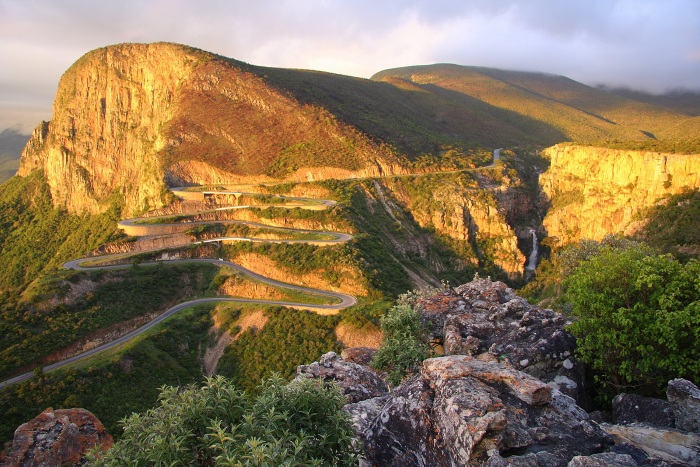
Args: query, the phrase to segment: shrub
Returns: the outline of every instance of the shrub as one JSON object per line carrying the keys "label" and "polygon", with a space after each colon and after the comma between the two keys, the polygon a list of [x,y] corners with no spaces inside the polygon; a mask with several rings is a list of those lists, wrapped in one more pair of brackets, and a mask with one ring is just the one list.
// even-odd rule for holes
{"label": "shrub", "polygon": [[374,368],[387,371],[388,375],[388,381],[392,384],[397,384],[409,374],[415,372],[423,361],[430,356],[430,348],[427,330],[422,322],[420,315],[414,308],[404,304],[399,304],[392,307],[381,319],[380,324],[384,336],[382,345],[373,358],[372,364]]}
{"label": "shrub", "polygon": [[162,387],[159,406],[142,414],[133,414],[124,420],[124,435],[101,459],[96,451],[91,460],[102,465],[231,465],[252,466],[275,465],[296,466],[357,465],[357,457],[351,446],[352,432],[348,417],[341,409],[346,400],[335,387],[326,385],[320,381],[307,379],[285,385],[281,379],[275,378],[266,381],[262,392],[255,400],[248,397],[224,377],[207,378],[201,387],[189,386],[185,388]]}
{"label": "shrub", "polygon": [[573,271],[565,283],[567,298],[573,306],[573,314],[579,319],[569,328],[577,338],[577,352],[583,361],[591,365],[603,387],[603,396],[610,396],[622,390],[645,388],[659,392],[670,378],[681,377],[696,380],[700,371],[700,298],[700,262],[693,260],[683,265],[669,255],[650,254],[648,250],[631,248],[627,249],[603,248],[598,254],[583,262]]}

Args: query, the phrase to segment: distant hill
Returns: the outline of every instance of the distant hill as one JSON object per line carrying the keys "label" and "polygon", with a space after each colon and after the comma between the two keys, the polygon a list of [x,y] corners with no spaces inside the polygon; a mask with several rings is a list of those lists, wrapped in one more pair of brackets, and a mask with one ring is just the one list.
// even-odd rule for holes
{"label": "distant hill", "polygon": [[695,117],[700,116],[700,91],[682,90],[671,91],[661,94],[653,94],[641,91],[634,90],[627,88],[612,88],[602,87],[601,89],[619,96],[669,108],[683,114]]}
{"label": "distant hill", "polygon": [[675,139],[686,137],[686,131],[698,127],[699,122],[673,105],[662,106],[660,102],[636,99],[632,96],[625,96],[584,85],[565,77],[556,75],[444,64],[407,67],[382,71],[373,76],[373,80],[391,83],[397,86],[409,87],[451,97],[455,100],[476,100],[482,103],[482,108],[512,112],[517,119],[510,118],[519,128],[524,129],[526,120],[537,122],[539,126],[531,125],[528,129],[532,139],[544,144],[566,140],[585,143],[599,143],[609,141],[634,141]]}
{"label": "distant hill", "polygon": [[365,177],[410,172],[413,161],[424,155],[437,161],[446,154],[470,159],[476,149],[516,146],[546,147],[563,141],[660,149],[659,143],[673,142],[676,152],[694,149],[694,144],[675,144],[699,133],[700,119],[665,106],[593,88],[561,76],[444,64],[386,70],[367,80],[322,72],[258,67],[182,45],[158,43],[154,44],[122,44],[98,49],[83,56],[62,76],[54,104],[53,119],[34,138],[19,173],[24,176],[36,168],[44,168],[55,203],[64,205],[72,212],[101,212],[109,195],[119,190],[129,212],[138,212],[164,204],[165,183],[253,183]]}
{"label": "distant hill", "polygon": [[21,152],[29,139],[29,135],[23,134],[14,129],[9,128],[0,132],[0,183],[1,183],[13,176],[19,167]]}

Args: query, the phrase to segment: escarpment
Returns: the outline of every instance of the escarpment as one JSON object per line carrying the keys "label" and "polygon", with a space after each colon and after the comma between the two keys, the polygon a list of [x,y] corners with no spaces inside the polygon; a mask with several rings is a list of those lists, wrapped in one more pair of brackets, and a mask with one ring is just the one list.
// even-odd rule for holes
{"label": "escarpment", "polygon": [[54,103],[52,120],[39,125],[24,151],[18,175],[25,176],[36,169],[43,169],[55,205],[65,206],[71,213],[97,213],[105,209],[117,192],[128,215],[160,207],[166,203],[166,184],[257,183],[272,180],[308,180],[380,175],[404,170],[389,149],[375,142],[318,106],[303,104],[283,90],[271,86],[252,67],[189,47],[173,44],[151,44],[123,44],[98,49],[83,56],[61,78]]}
{"label": "escarpment", "polygon": [[561,244],[572,243],[584,238],[599,240],[609,233],[631,233],[636,228],[636,221],[642,220],[645,209],[655,205],[662,197],[700,187],[700,155],[666,154],[643,151],[622,150],[572,145],[557,145],[543,151],[542,155],[550,160],[550,167],[540,178],[540,185],[552,203],[543,223],[549,236],[558,238]]}

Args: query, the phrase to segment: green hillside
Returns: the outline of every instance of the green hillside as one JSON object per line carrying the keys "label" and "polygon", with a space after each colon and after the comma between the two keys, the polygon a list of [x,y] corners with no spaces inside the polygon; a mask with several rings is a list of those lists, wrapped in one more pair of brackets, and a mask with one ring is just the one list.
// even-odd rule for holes
{"label": "green hillside", "polygon": [[[580,142],[621,141],[641,141],[657,139],[672,139],[686,137],[683,132],[696,127],[696,123],[692,117],[673,109],[629,98],[584,85],[565,77],[556,75],[444,64],[400,68],[383,71],[373,76],[372,80],[390,83],[399,82],[447,96],[459,95],[476,100],[498,109],[507,109],[520,117],[530,119],[559,132],[561,139]],[[542,144],[553,143],[551,134],[536,131],[530,136]]]}

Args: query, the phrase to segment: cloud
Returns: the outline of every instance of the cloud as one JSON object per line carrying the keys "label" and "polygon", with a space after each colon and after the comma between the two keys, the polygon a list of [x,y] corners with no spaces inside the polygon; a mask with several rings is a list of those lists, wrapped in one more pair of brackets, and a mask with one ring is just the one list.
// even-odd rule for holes
{"label": "cloud", "polygon": [[[388,67],[443,62],[557,73],[589,84],[608,83],[659,92],[680,87],[700,90],[700,2],[693,0],[589,0],[585,2],[552,0],[387,0],[380,2],[365,0],[257,0],[119,0],[0,0],[0,114],[3,122],[25,102],[28,108],[44,107],[46,119],[60,74],[83,54],[95,48],[115,43],[168,41],[186,44],[258,65],[315,69],[365,77]],[[16,118],[27,119],[26,112]]]}

